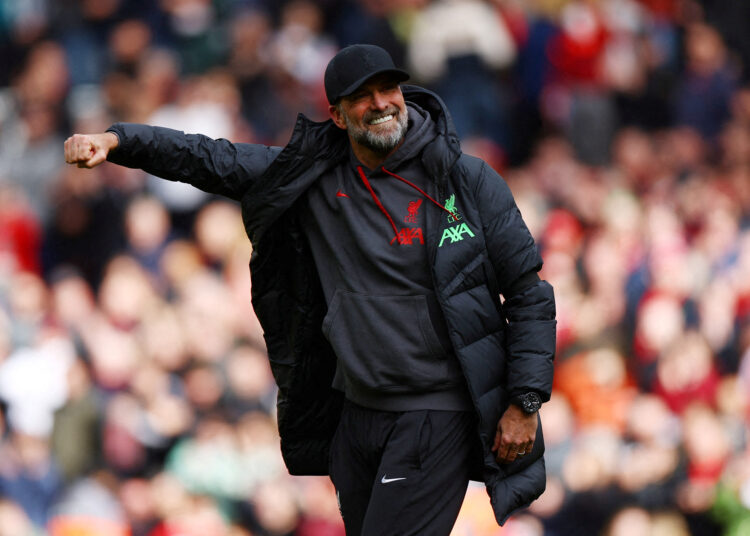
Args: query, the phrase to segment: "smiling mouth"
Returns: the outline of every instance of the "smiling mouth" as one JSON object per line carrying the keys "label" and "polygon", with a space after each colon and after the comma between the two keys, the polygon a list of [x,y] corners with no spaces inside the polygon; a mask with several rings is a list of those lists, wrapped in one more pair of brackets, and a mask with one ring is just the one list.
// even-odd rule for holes
{"label": "smiling mouth", "polygon": [[391,114],[390,114],[374,119],[370,121],[369,122],[370,125],[378,125],[384,123],[393,119],[395,115]]}

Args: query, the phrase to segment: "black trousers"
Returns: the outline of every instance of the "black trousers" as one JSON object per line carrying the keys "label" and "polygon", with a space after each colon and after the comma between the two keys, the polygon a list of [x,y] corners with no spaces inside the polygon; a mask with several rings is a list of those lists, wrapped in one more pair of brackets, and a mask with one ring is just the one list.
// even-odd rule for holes
{"label": "black trousers", "polygon": [[425,410],[401,412],[378,411],[359,406],[347,401],[332,444],[330,466],[330,475],[336,490],[347,536],[449,535],[456,520],[468,486],[472,457],[476,452],[476,415],[471,412]]}

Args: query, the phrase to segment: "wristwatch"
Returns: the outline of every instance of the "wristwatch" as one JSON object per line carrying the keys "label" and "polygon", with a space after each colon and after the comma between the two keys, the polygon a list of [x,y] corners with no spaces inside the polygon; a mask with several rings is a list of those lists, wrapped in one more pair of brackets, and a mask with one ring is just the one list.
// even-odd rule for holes
{"label": "wristwatch", "polygon": [[540,409],[542,402],[540,395],[534,391],[530,391],[515,396],[511,398],[510,402],[521,408],[524,413],[530,415],[535,413]]}

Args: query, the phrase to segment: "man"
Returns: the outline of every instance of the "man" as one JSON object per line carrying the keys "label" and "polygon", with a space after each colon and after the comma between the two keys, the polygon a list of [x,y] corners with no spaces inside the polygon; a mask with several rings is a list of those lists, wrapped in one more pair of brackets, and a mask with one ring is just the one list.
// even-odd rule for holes
{"label": "man", "polygon": [[485,481],[499,523],[540,495],[545,485],[543,446],[537,411],[550,396],[555,340],[554,299],[551,287],[537,276],[542,261],[505,182],[481,160],[462,153],[449,116],[438,96],[415,86],[399,86],[409,75],[396,67],[387,52],[372,45],[354,45],[341,50],[326,67],[325,82],[331,120],[317,124],[300,115],[290,142],[283,148],[241,144],[144,125],[114,124],[105,134],[75,135],[65,142],[66,161],[90,168],[107,160],[239,200],[253,252],[250,262],[254,309],[263,327],[272,369],[279,387],[278,420],[282,453],[290,474],[331,474],[348,535],[450,534],[470,479]]}

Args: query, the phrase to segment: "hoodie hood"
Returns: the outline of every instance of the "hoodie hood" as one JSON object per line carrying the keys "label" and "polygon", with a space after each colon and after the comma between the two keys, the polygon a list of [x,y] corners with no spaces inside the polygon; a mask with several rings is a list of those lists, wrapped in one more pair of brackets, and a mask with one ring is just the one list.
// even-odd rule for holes
{"label": "hoodie hood", "polygon": [[425,147],[422,156],[423,163],[433,176],[440,188],[444,188],[448,174],[461,154],[460,142],[451,117],[442,99],[436,94],[421,87],[409,85],[402,85],[402,91],[406,102],[415,104],[429,116],[435,124],[437,135],[433,142]]}

